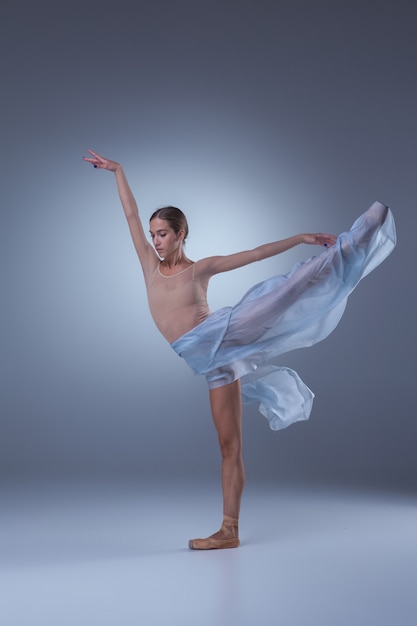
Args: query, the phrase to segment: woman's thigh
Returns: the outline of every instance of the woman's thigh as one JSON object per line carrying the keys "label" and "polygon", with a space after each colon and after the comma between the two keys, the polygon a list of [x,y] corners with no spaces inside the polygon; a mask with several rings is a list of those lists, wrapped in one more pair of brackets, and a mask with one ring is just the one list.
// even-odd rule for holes
{"label": "woman's thigh", "polygon": [[229,384],[215,388],[210,390],[210,402],[213,419],[219,438],[220,443],[225,442],[234,443],[241,443],[242,431],[242,409],[240,383],[238,379]]}

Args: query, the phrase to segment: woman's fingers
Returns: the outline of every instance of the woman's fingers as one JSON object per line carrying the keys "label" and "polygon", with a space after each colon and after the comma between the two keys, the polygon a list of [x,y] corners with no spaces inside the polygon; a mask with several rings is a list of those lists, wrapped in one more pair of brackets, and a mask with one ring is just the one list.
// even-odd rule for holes
{"label": "woman's fingers", "polygon": [[103,157],[97,153],[89,149],[87,151],[92,155],[98,160],[105,161],[104,157]]}
{"label": "woman's fingers", "polygon": [[93,156],[91,157],[83,157],[84,160],[90,163],[96,168],[106,168],[107,164],[107,160],[103,157],[97,153],[90,149],[86,150]]}
{"label": "woman's fingers", "polygon": [[100,155],[92,150],[88,149],[88,152],[93,156],[89,157],[83,157],[83,160],[92,164],[96,168],[104,169],[115,172],[119,164],[116,162],[105,158]]}
{"label": "woman's fingers", "polygon": [[96,167],[101,167],[105,168],[108,162],[107,159],[106,159],[97,153],[90,149],[86,150],[94,157],[92,158],[84,157],[84,161],[85,160],[91,163]]}
{"label": "woman's fingers", "polygon": [[97,159],[96,158],[82,157],[84,161],[85,161],[92,164],[94,167],[95,168],[101,167],[102,165],[102,163]]}
{"label": "woman's fingers", "polygon": [[313,234],[307,234],[303,235],[303,239],[305,243],[309,244],[318,245],[322,245],[326,247],[334,245],[336,242],[337,238],[336,236],[322,233],[317,233]]}
{"label": "woman's fingers", "polygon": [[333,235],[319,235],[319,243],[326,247],[334,245],[336,243],[337,237]]}
{"label": "woman's fingers", "polygon": [[303,235],[303,239],[305,243],[310,244],[317,245],[321,245],[327,247],[334,245],[336,243],[337,237],[333,235],[321,233],[317,233],[313,234],[307,234]]}

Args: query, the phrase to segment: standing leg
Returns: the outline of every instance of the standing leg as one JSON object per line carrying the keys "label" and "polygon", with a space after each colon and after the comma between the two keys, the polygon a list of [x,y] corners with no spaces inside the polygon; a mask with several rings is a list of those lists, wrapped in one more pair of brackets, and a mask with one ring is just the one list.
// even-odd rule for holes
{"label": "standing leg", "polygon": [[240,385],[240,381],[238,380],[228,385],[210,390],[210,400],[213,419],[217,431],[222,460],[223,513],[234,518],[239,518],[241,498],[244,486],[245,478],[242,454],[242,411]]}
{"label": "standing leg", "polygon": [[210,390],[210,402],[213,419],[217,432],[222,458],[223,515],[224,514],[222,527],[218,532],[205,539],[198,539],[190,540],[189,547],[193,549],[209,549],[237,547],[239,543],[238,534],[238,521],[241,499],[245,481],[245,476],[242,455],[242,410],[241,405],[240,382],[238,380],[228,385]]}

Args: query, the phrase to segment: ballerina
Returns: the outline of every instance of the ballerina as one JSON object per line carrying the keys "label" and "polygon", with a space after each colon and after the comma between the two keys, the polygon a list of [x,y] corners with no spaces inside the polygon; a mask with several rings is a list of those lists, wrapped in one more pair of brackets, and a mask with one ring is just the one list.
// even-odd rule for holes
{"label": "ballerina", "polygon": [[[187,219],[180,209],[170,206],[156,210],[149,219],[150,234],[153,246],[149,243],[140,218],[137,205],[121,164],[88,149],[90,156],[82,158],[95,167],[114,173],[120,199],[144,276],[150,311],[156,326],[177,353],[184,358],[194,372],[205,376],[208,384],[212,417],[217,433],[222,459],[223,520],[220,530],[207,538],[189,540],[189,548],[200,550],[239,547],[238,521],[245,478],[242,450],[242,402],[256,403],[273,430],[284,428],[298,420],[309,419],[314,395],[294,371],[275,364],[280,355],[296,348],[310,346],[326,337],[335,327],[343,313],[348,296],[360,280],[390,254],[396,242],[394,221],[390,209],[377,201],[354,224],[351,230],[338,236],[321,233],[300,234],[230,255],[208,257],[194,262],[186,256],[184,246],[188,233]],[[207,301],[207,287],[211,277],[281,253],[300,244],[316,245],[326,248],[321,254],[296,265],[287,276],[278,275],[260,283],[249,290],[237,305],[210,312]]]}

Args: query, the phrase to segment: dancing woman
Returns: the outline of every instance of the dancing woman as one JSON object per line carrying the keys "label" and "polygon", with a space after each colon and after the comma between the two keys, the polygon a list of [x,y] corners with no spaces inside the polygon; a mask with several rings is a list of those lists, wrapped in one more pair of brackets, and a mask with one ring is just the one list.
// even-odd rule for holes
{"label": "dancing woman", "polygon": [[[343,313],[348,296],[360,280],[390,254],[395,244],[395,227],[392,215],[386,206],[376,202],[357,220],[349,231],[337,237],[323,233],[297,235],[231,255],[210,257],[194,262],[186,256],[183,246],[189,232],[186,217],[179,209],[170,206],[155,210],[149,223],[153,248],[149,243],[140,219],[136,202],[121,165],[90,150],[90,156],[83,159],[97,168],[114,172],[120,198],[143,271],[151,314],[157,327],[178,354],[185,359],[194,372],[205,375],[208,383],[212,416],[217,433],[222,457],[223,520],[220,530],[207,538],[189,540],[189,548],[200,550],[239,547],[238,521],[245,476],[242,455],[242,402],[258,403],[259,411],[268,419],[272,429],[277,430],[309,416],[314,395],[292,369],[276,366],[277,357],[295,348],[310,346],[324,338],[334,329]],[[209,280],[213,276],[281,253],[302,243],[323,246],[323,253],[295,266],[288,275],[272,277],[250,289],[236,306],[223,308],[213,313],[209,311],[206,294]]]}

